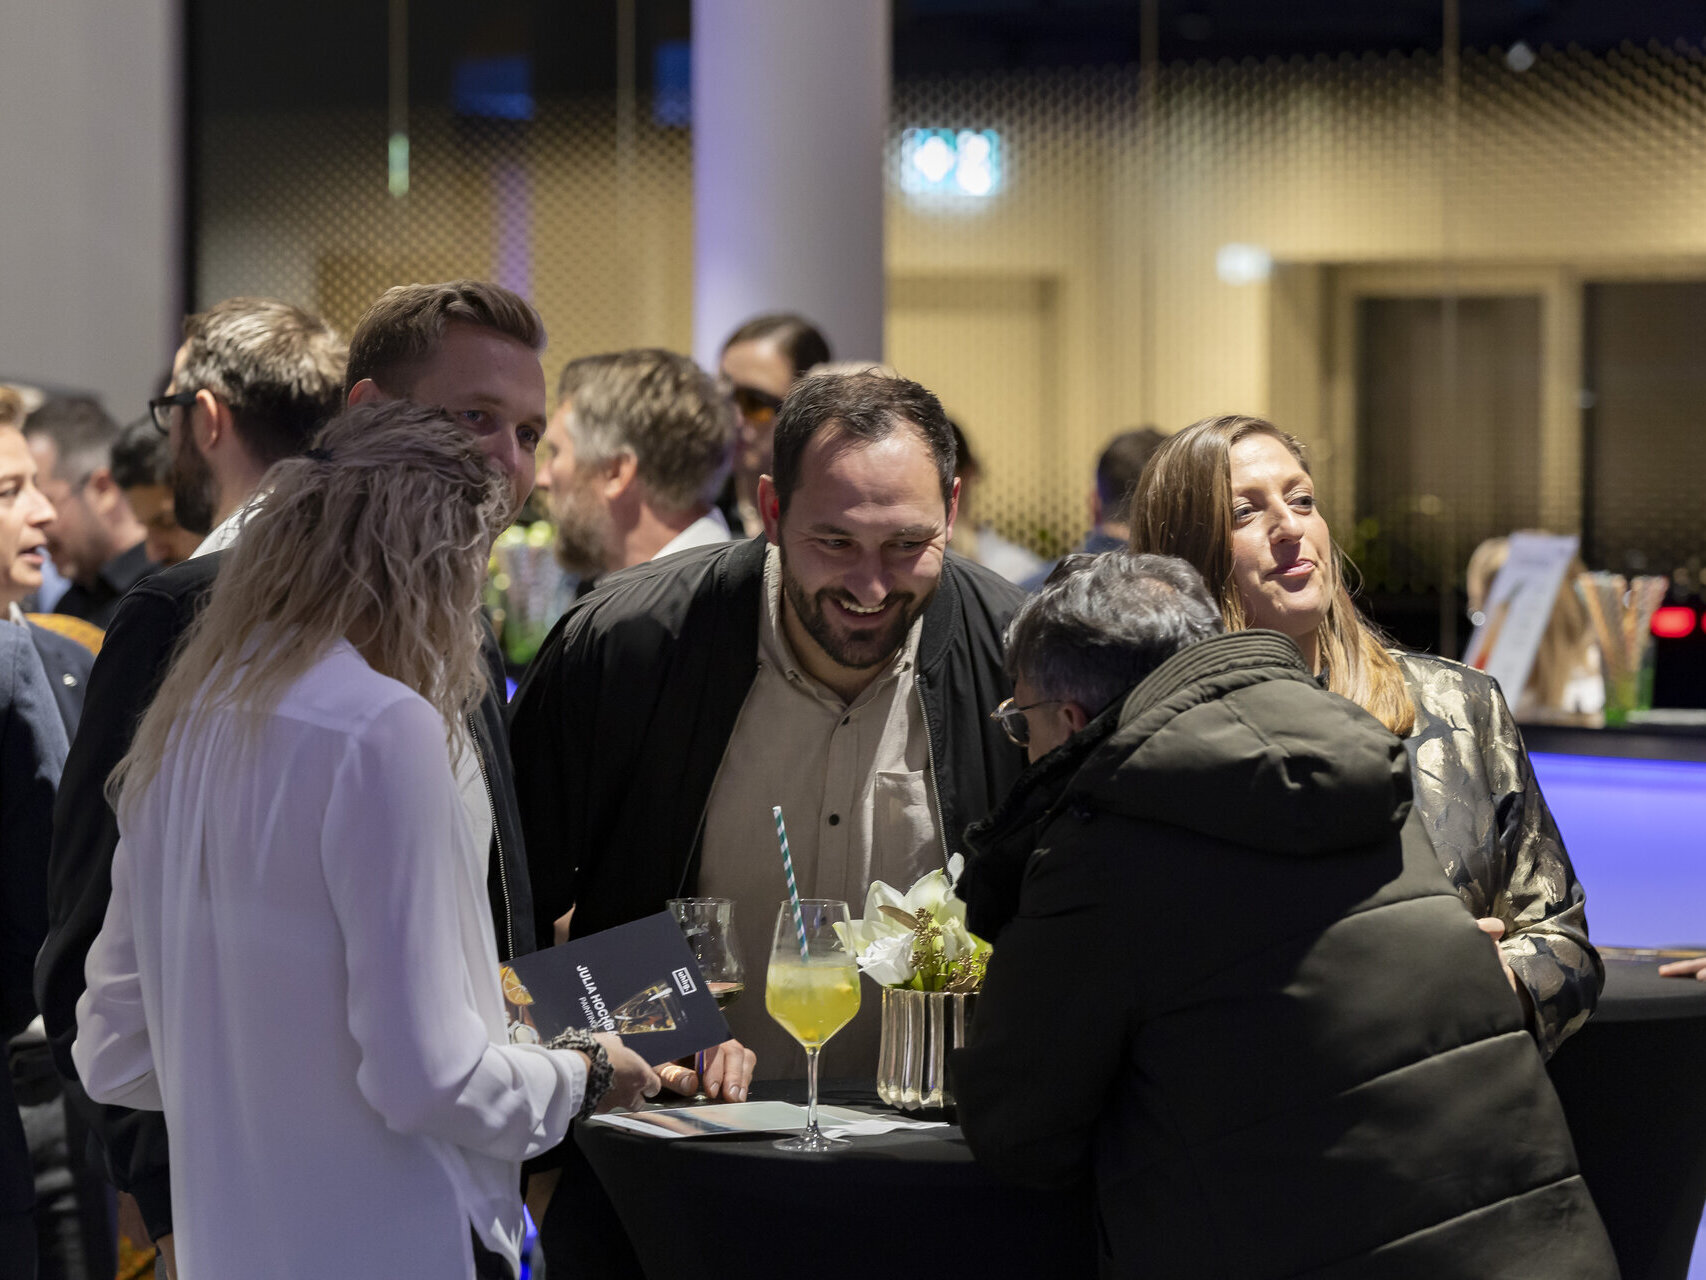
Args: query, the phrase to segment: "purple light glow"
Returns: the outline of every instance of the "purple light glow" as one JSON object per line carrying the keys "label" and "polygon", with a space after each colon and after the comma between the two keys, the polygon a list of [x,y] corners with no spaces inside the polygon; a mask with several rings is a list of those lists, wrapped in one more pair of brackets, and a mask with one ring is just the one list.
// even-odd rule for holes
{"label": "purple light glow", "polygon": [[1531,761],[1586,893],[1591,937],[1603,945],[1648,946],[1706,944],[1706,763],[1531,753]]}

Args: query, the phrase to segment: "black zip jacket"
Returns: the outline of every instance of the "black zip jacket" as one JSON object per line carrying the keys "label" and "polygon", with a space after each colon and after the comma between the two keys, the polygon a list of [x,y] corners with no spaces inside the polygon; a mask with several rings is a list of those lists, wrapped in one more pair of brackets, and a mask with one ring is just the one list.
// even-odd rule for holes
{"label": "black zip jacket", "polygon": [[[579,937],[663,910],[667,899],[694,892],[703,817],[723,755],[757,671],[766,540],[758,538],[683,552],[612,575],[564,615],[536,655],[510,707],[510,741],[529,857],[537,939],[548,945],[554,920],[575,906],[574,933]],[[934,781],[950,850],[967,824],[987,815],[1023,769],[1023,755],[987,715],[1011,692],[1002,669],[1002,633],[1024,594],[996,575],[950,552],[937,591],[925,612],[916,676],[927,721]]]}
{"label": "black zip jacket", "polygon": [[[223,557],[217,553],[190,560],[145,579],[124,596],[90,676],[82,721],[69,751],[54,811],[54,838],[48,870],[49,935],[35,966],[35,988],[57,1067],[67,1083],[67,1093],[86,1119],[112,1185],[135,1196],[153,1239],[171,1231],[167,1138],[162,1113],[98,1105],[87,1098],[78,1083],[70,1051],[76,1034],[75,1005],[84,990],[84,958],[103,922],[111,890],[111,865],[118,838],[117,819],[103,797],[106,779],[130,745],[134,730],[164,675],[178,641],[205,602]],[[492,801],[495,847],[487,874],[496,936],[502,959],[534,949],[526,864],[503,729],[504,681],[501,657],[489,632],[484,650],[492,688],[471,719]]]}
{"label": "black zip jacket", "polygon": [[1016,912],[999,931],[968,1047],[949,1062],[960,1123],[978,1162],[1010,1180],[1040,1186],[1095,1185],[1102,1276],[1232,1280],[1406,1280],[1410,1277],[1611,1280],[1618,1268],[1580,1174],[1563,1114],[1492,944],[1448,884],[1412,806],[1411,770],[1401,742],[1362,709],[1315,686],[1292,642],[1277,633],[1250,629],[1181,650],[1083,731],[1033,765],[995,816],[971,834],[970,880],[992,861],[1024,864]]}

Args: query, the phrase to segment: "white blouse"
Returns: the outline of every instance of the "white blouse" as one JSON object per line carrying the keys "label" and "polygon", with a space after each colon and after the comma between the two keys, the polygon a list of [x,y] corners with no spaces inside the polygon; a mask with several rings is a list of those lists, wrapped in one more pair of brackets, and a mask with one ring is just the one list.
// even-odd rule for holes
{"label": "white blouse", "polygon": [[221,710],[194,739],[174,738],[155,780],[122,812],[109,909],[88,960],[73,1055],[88,1093],[100,1102],[165,1111],[170,1140],[175,1245],[180,1278],[404,1275],[414,1280],[465,1280],[472,1275],[471,1225],[487,1246],[516,1262],[522,1235],[519,1161],[557,1145],[582,1102],[586,1068],[581,1055],[507,1043],[486,885],[486,848],[471,841],[441,719],[423,698],[371,669],[348,643],[338,643],[262,717]]}

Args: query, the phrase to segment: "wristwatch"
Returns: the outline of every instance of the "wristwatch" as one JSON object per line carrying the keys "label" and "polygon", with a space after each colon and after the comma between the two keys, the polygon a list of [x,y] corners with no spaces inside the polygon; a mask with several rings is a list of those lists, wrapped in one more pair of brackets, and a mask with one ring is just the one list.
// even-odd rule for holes
{"label": "wristwatch", "polygon": [[588,1057],[589,1065],[583,1096],[583,1103],[577,1118],[585,1119],[593,1114],[614,1083],[614,1069],[603,1046],[589,1030],[576,1028],[565,1031],[544,1044],[547,1049],[580,1051]]}

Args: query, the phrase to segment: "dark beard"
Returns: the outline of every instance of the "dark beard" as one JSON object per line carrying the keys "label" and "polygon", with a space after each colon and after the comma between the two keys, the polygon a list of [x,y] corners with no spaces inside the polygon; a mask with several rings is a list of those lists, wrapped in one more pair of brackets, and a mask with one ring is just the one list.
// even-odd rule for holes
{"label": "dark beard", "polygon": [[185,424],[171,466],[171,481],[175,519],[181,528],[206,536],[213,529],[215,509],[214,478],[206,459],[198,450]]}
{"label": "dark beard", "polygon": [[570,501],[560,504],[552,504],[551,514],[555,527],[554,550],[559,563],[566,571],[583,579],[591,579],[608,571],[612,567],[614,532],[608,512],[592,504],[575,501],[571,495]]}
{"label": "dark beard", "polygon": [[887,599],[900,605],[881,625],[852,632],[838,631],[827,615],[825,604],[833,600],[853,604],[860,603],[846,591],[827,587],[810,597],[790,571],[785,550],[781,554],[782,584],[784,592],[809,636],[837,664],[851,670],[869,670],[886,664],[899,652],[913,623],[928,604],[930,597],[919,598],[909,594],[892,595]]}

